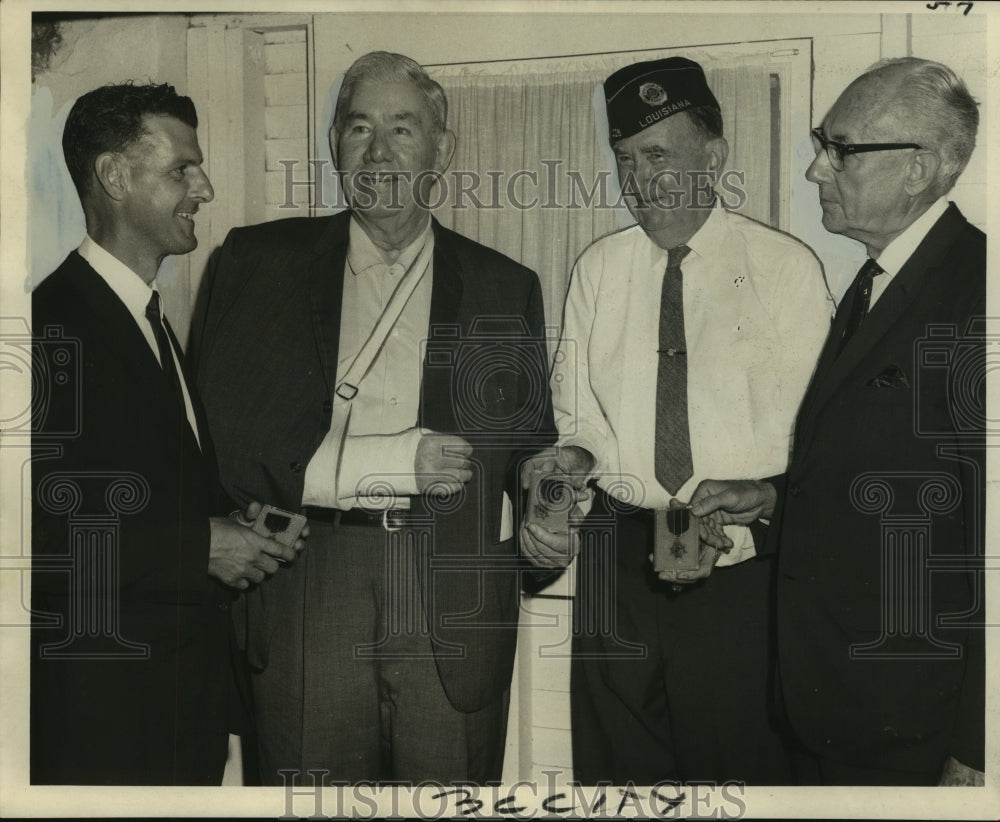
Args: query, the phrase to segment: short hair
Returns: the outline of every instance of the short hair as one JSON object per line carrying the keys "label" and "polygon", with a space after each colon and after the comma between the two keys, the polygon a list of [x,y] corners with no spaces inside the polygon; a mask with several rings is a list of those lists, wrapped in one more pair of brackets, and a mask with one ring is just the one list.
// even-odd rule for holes
{"label": "short hair", "polygon": [[718,139],[724,137],[722,114],[718,108],[706,105],[694,107],[685,111],[689,117],[692,124],[706,140]]}
{"label": "short hair", "polygon": [[195,106],[190,98],[178,94],[173,86],[166,84],[151,84],[136,85],[130,81],[120,84],[110,84],[90,91],[76,100],[72,107],[63,130],[62,143],[65,160],[75,186],[82,199],[90,189],[95,160],[103,153],[124,151],[136,143],[147,133],[142,119],[148,115],[171,116],[196,129],[198,124]]}
{"label": "short hair", "polygon": [[979,120],[978,105],[959,76],[948,66],[922,58],[907,57],[884,59],[876,63],[855,82],[888,74],[905,73],[905,82],[900,83],[889,100],[885,101],[885,109],[890,119],[907,124],[905,133],[885,134],[887,138],[912,141],[935,151],[941,159],[941,165],[928,193],[936,198],[942,196],[950,190],[967,165],[975,146]]}
{"label": "short hair", "polygon": [[400,54],[381,51],[374,51],[359,57],[346,72],[338,95],[333,125],[334,129],[339,132],[343,130],[350,100],[356,87],[361,82],[367,80],[381,82],[406,82],[414,84],[423,97],[432,117],[431,127],[433,136],[437,136],[446,129],[447,115],[447,100],[443,88],[427,74],[424,68],[410,58]]}

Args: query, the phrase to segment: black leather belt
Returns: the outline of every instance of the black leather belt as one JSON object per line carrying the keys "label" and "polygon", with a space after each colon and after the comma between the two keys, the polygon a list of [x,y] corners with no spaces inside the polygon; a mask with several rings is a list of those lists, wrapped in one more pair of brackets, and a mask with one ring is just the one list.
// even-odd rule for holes
{"label": "black leather belt", "polygon": [[306,516],[310,520],[344,526],[377,527],[390,531],[397,531],[412,524],[413,519],[409,509],[373,509],[355,508],[345,511],[331,508],[308,506],[304,509]]}

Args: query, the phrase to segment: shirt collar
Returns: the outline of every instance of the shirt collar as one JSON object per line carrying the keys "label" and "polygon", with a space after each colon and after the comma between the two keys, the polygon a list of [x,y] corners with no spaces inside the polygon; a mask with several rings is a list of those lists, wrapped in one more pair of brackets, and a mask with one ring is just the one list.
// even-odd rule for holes
{"label": "shirt collar", "polygon": [[948,205],[946,198],[942,197],[936,201],[887,246],[877,258],[877,262],[881,269],[891,277],[895,276],[911,256],[934,225],[947,209]]}
{"label": "shirt collar", "polygon": [[[380,266],[386,269],[390,266],[383,257],[381,252],[361,226],[359,222],[352,217],[349,226],[348,262],[354,274],[359,275],[368,270]],[[423,231],[407,246],[401,251],[395,263],[402,267],[404,271],[408,269],[432,234],[430,214],[427,218]]]}
{"label": "shirt collar", "polygon": [[[717,197],[707,219],[689,240],[685,243],[695,255],[702,256],[709,255],[720,246],[726,227],[723,207]],[[668,251],[659,247],[650,238],[651,254],[650,259],[651,267],[658,268],[665,264],[668,257]]]}
{"label": "shirt collar", "polygon": [[87,234],[77,251],[104,280],[135,317],[143,317],[150,300],[151,292],[156,289],[155,280],[152,286],[146,284],[142,278],[95,241]]}
{"label": "shirt collar", "polygon": [[725,230],[724,211],[717,197],[715,203],[707,219],[686,244],[697,256],[706,256],[718,250],[722,241],[722,235]]}

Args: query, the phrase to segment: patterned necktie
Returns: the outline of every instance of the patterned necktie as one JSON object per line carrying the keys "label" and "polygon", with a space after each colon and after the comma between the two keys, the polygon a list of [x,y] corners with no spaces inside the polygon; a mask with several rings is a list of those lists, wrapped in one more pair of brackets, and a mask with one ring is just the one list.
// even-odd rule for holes
{"label": "patterned necktie", "polygon": [[847,343],[861,327],[869,310],[872,289],[874,277],[884,272],[875,260],[869,258],[858,272],[855,282],[855,291],[848,318],[838,352],[838,356],[844,349]]}
{"label": "patterned necktie", "polygon": [[670,494],[674,495],[693,473],[687,405],[687,357],[683,310],[683,284],[681,263],[690,250],[685,244],[668,250],[668,262],[661,293],[656,401],[655,452],[655,477]]}
{"label": "patterned necktie", "polygon": [[159,351],[161,367],[165,375],[170,382],[183,416],[186,420],[187,414],[179,374],[176,367],[170,343],[164,326],[160,308],[160,301],[158,292],[154,290],[145,311],[146,317],[152,327]]}

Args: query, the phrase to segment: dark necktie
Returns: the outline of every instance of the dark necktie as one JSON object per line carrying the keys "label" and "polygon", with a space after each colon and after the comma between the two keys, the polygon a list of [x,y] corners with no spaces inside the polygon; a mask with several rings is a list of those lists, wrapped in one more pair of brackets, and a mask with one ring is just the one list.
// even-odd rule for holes
{"label": "dark necktie", "polygon": [[869,258],[861,268],[856,276],[854,296],[838,353],[843,351],[847,343],[861,327],[869,310],[874,277],[884,272],[875,260]]}
{"label": "dark necktie", "polygon": [[668,250],[668,262],[661,293],[656,401],[655,452],[655,473],[657,479],[670,494],[674,495],[693,473],[687,405],[687,357],[683,311],[683,284],[681,263],[690,250],[685,244]]}
{"label": "dark necktie", "polygon": [[159,294],[154,290],[145,311],[146,316],[152,327],[159,351],[161,366],[165,376],[169,382],[174,393],[184,419],[188,419],[179,374],[176,367],[170,343],[164,326],[164,322],[160,310]]}

